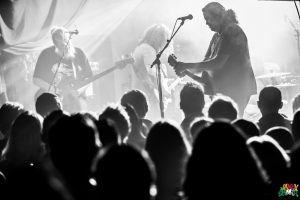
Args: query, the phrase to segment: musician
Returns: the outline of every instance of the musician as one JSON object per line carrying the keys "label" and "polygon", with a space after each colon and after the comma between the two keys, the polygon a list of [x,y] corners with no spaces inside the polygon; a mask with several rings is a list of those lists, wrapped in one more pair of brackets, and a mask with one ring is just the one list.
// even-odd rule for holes
{"label": "musician", "polygon": [[[171,33],[169,29],[166,25],[162,24],[154,24],[146,29],[138,45],[135,49],[133,55],[135,59],[135,64],[133,67],[133,88],[138,89],[142,91],[147,95],[149,102],[149,111],[147,114],[147,118],[154,120],[158,119],[160,115],[159,102],[158,92],[157,77],[157,66],[150,67],[155,59],[158,52],[163,48],[167,41]],[[166,108],[167,98],[170,98],[170,92],[167,87],[167,82],[168,72],[166,64],[167,64],[167,56],[173,52],[173,46],[171,43],[165,51],[160,60],[162,64],[161,65],[162,88],[162,92],[164,97],[164,102]]]}
{"label": "musician", "polygon": [[52,40],[54,45],[47,48],[42,51],[38,58],[34,72],[33,79],[34,83],[45,91],[52,89],[48,92],[58,93],[62,98],[63,106],[64,110],[72,113],[80,111],[86,103],[83,99],[85,99],[87,95],[88,90],[86,88],[78,90],[74,90],[71,85],[81,80],[83,80],[93,75],[88,59],[84,52],[79,48],[73,46],[71,39],[71,33],[66,29],[62,27],[54,27],[51,31]]}
{"label": "musician", "polygon": [[221,93],[230,97],[238,104],[240,117],[242,117],[251,95],[256,94],[257,90],[255,79],[250,59],[247,38],[243,30],[239,25],[234,11],[230,9],[226,10],[220,3],[214,2],[210,2],[202,10],[206,23],[215,34],[213,36],[204,59],[202,62],[190,63],[177,62],[175,68],[176,73],[180,75],[184,70],[188,70],[193,73],[197,73],[207,70],[211,76],[215,93]]}

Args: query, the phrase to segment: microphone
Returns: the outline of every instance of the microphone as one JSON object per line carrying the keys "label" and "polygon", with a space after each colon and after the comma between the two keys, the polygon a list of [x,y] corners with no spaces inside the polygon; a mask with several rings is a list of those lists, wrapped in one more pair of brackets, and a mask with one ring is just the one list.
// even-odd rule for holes
{"label": "microphone", "polygon": [[177,18],[177,20],[182,20],[183,21],[189,19],[187,20],[192,20],[193,18],[193,17],[190,13],[189,15]]}
{"label": "microphone", "polygon": [[75,34],[75,35],[79,34],[79,31],[76,29],[72,31],[69,31],[67,32],[71,35]]}

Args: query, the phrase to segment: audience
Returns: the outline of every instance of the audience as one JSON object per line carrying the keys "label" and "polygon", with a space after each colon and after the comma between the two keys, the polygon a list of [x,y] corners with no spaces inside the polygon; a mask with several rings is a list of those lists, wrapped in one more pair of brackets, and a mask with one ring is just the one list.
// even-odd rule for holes
{"label": "audience", "polygon": [[265,176],[268,180],[269,188],[269,194],[271,199],[277,199],[278,195],[278,191],[282,184],[288,182],[288,177],[291,163],[290,162],[290,158],[283,148],[271,137],[267,135],[257,136],[252,137],[247,140],[247,144],[252,148],[260,161],[262,166],[265,171]]}
{"label": "audience", "polygon": [[38,163],[42,160],[45,153],[45,149],[44,145],[41,140],[42,128],[42,121],[40,116],[36,114],[31,112],[25,111],[17,117],[13,124],[8,140],[4,149],[1,156],[0,169],[4,174],[7,177],[12,174],[14,170],[25,165],[34,164]]}
{"label": "audience", "polygon": [[[290,180],[291,183],[296,183],[297,185],[300,181],[300,175],[299,171],[300,167],[300,143],[298,142],[293,148],[290,155],[291,159],[291,165]],[[298,190],[299,192],[299,187]],[[298,194],[299,196],[299,193]]]}
{"label": "audience", "polygon": [[150,200],[155,198],[155,170],[153,165],[146,152],[137,150],[131,146],[123,144],[119,145],[114,144],[105,147],[99,151],[92,164],[92,177],[90,182],[94,185],[96,191],[95,194],[95,199],[107,200],[122,199]]}
{"label": "audience", "polygon": [[292,100],[292,110],[294,114],[300,107],[300,94],[296,95]]}
{"label": "audience", "polygon": [[0,109],[0,151],[1,153],[4,147],[5,147],[6,143],[11,131],[12,126],[14,121],[21,113],[25,111],[23,105],[19,103],[15,102],[7,102],[3,104]]}
{"label": "audience", "polygon": [[142,121],[138,116],[136,112],[132,106],[128,104],[124,106],[127,113],[128,114],[131,125],[131,130],[128,136],[126,143],[130,144],[139,148],[139,149],[143,149],[145,145],[145,137],[142,132]]}
{"label": "audience", "polygon": [[259,95],[259,99],[257,103],[259,109],[262,115],[262,116],[257,123],[260,129],[261,134],[263,134],[270,128],[277,126],[282,126],[291,129],[291,123],[284,114],[279,113],[279,111],[282,107],[283,103],[282,102],[282,98],[281,91],[277,88],[273,86],[267,86],[260,91]]}
{"label": "audience", "polygon": [[292,134],[290,130],[284,127],[280,127],[281,126],[277,127],[273,127],[267,130],[265,134],[271,137],[288,153],[289,153],[292,148],[294,144],[294,139]]}
{"label": "audience", "polygon": [[36,100],[36,112],[29,111],[20,104],[13,102],[5,102],[0,109],[0,149],[2,153],[0,163],[0,198],[7,199],[25,198],[36,199],[52,199],[67,200],[96,199],[185,200],[204,199],[206,194],[212,194],[212,198],[221,199],[231,191],[229,199],[276,199],[283,184],[291,183],[296,185],[300,180],[299,170],[300,124],[299,96],[293,99],[294,114],[292,123],[285,115],[279,112],[282,106],[281,90],[272,86],[265,87],[260,92],[257,104],[262,116],[257,123],[237,116],[238,110],[235,102],[227,96],[216,96],[208,107],[207,117],[203,110],[205,103],[202,86],[189,82],[181,89],[179,106],[184,115],[183,121],[170,122],[168,118],[154,123],[147,119],[148,105],[146,94],[138,90],[127,91],[122,97],[120,103],[111,103],[101,111],[96,110],[82,113],[69,114],[65,112],[58,97],[49,93],[43,93]]}
{"label": "audience", "polygon": [[292,124],[292,133],[294,137],[295,143],[300,141],[300,110],[297,110],[294,114]]}
{"label": "audience", "polygon": [[124,108],[121,105],[117,104],[109,104],[99,116],[98,120],[106,119],[110,119],[113,120],[116,126],[117,132],[120,135],[121,139],[122,142],[126,142],[128,136],[130,132],[131,128],[130,120],[128,115]]}
{"label": "audience", "polygon": [[187,140],[181,129],[170,123],[166,121],[159,121],[151,128],[146,141],[145,148],[149,154],[155,166],[157,177],[157,200],[177,199],[181,196],[182,190],[182,185],[184,177],[185,162],[190,154],[191,149],[190,145]]}
{"label": "audience", "polygon": [[231,123],[235,125],[239,128],[244,132],[247,138],[253,137],[254,136],[258,136],[260,135],[259,128],[255,123],[245,119],[237,119],[235,120]]}
{"label": "audience", "polygon": [[121,142],[121,137],[117,130],[117,128],[115,122],[111,119],[100,119],[102,120],[98,120],[96,125],[97,125],[98,130],[99,134],[99,138],[103,146],[106,146],[112,144],[120,144]]}
{"label": "audience", "polygon": [[190,130],[193,142],[201,130],[210,125],[211,125],[212,122],[213,124],[213,119],[206,117],[198,117],[194,119],[191,123]]}
{"label": "audience", "polygon": [[231,199],[247,199],[251,200],[256,199],[265,199],[264,197],[266,189],[266,184],[263,175],[263,169],[259,167],[259,161],[252,153],[246,143],[246,137],[242,132],[227,121],[216,121],[209,126],[204,128],[197,136],[197,137],[193,144],[193,150],[186,167],[186,175],[184,185],[184,192],[187,199],[194,200],[203,199],[205,194],[209,194],[214,199],[224,199],[224,195],[229,195]]}
{"label": "audience", "polygon": [[142,121],[143,125],[143,132],[144,134],[148,133],[149,130],[153,124],[152,123],[150,120],[145,118],[147,114],[148,110],[148,100],[146,95],[143,91],[139,90],[135,89],[137,90],[132,90],[127,92],[122,96],[121,101],[121,105],[125,106],[127,104],[131,105],[135,110],[138,116]]}
{"label": "audience", "polygon": [[238,115],[238,108],[236,104],[230,97],[221,95],[219,96],[218,96],[214,99],[209,107],[208,112],[208,117],[209,117],[215,120],[218,119],[225,119],[231,121],[237,119]]}
{"label": "audience", "polygon": [[94,157],[97,153],[101,144],[99,138],[96,126],[91,119],[83,114],[78,113],[70,116],[62,116],[50,130],[48,138],[51,159],[55,167],[63,177],[75,199],[89,199],[91,194],[91,188],[89,184],[90,172],[90,168]]}
{"label": "audience", "polygon": [[42,93],[37,99],[35,104],[36,112],[41,115],[41,116],[45,118],[47,115],[53,111],[57,110],[61,110],[62,108],[62,104],[58,96],[54,94],[50,93]]}
{"label": "audience", "polygon": [[182,89],[180,93],[180,108],[183,112],[184,114],[184,118],[182,122],[181,123],[181,127],[185,133],[187,138],[190,142],[192,141],[192,137],[190,131],[190,127],[191,123],[196,117],[200,117],[204,116],[203,111],[203,110],[205,103],[203,90],[200,85],[196,84],[197,83],[188,82]]}
{"label": "audience", "polygon": [[47,154],[49,151],[49,145],[48,141],[49,133],[50,129],[55,125],[60,118],[65,117],[70,115],[66,113],[62,110],[56,110],[46,115],[43,122],[42,139],[43,143],[44,142],[46,148]]}

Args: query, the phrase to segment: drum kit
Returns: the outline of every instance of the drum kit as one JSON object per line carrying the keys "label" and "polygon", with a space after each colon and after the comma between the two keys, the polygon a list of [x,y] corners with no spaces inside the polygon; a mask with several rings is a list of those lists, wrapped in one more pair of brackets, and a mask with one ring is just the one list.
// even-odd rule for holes
{"label": "drum kit", "polygon": [[300,76],[298,75],[294,75],[289,72],[274,72],[270,73],[258,76],[255,76],[258,87],[258,92],[264,87],[268,86],[272,86],[276,87],[281,91],[283,99],[283,102],[290,102],[293,97],[298,93],[299,93],[300,80]]}
{"label": "drum kit", "polygon": [[273,72],[271,73],[270,73],[258,76],[255,77],[257,81],[258,81],[262,82],[264,86],[270,86],[270,85],[275,87],[285,89],[283,88],[295,87],[297,86],[300,80],[300,76],[299,75],[297,76],[293,75],[289,72]]}

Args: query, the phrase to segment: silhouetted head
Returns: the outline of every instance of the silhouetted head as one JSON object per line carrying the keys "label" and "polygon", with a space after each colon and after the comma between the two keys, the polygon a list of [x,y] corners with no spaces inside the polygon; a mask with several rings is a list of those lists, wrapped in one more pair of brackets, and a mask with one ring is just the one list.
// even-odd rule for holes
{"label": "silhouetted head", "polygon": [[242,130],[245,134],[247,138],[249,138],[253,136],[258,136],[260,135],[259,131],[259,127],[254,123],[248,120],[244,119],[237,119],[232,122],[232,123]]}
{"label": "silhouetted head", "polygon": [[118,132],[120,134],[122,142],[123,142],[130,132],[131,126],[128,114],[126,112],[122,106],[118,104],[109,104],[99,116],[98,120],[106,119],[110,119],[114,121]]}
{"label": "silhouetted head", "polygon": [[145,93],[139,90],[132,90],[127,92],[122,96],[121,101],[121,105],[125,106],[127,104],[131,105],[135,109],[137,113],[140,118],[144,118],[146,115],[148,111],[148,101],[146,96]]}
{"label": "silhouetted head", "polygon": [[92,161],[98,150],[101,144],[99,140],[98,134],[96,126],[93,121],[82,114],[76,114],[69,116],[64,116],[60,117],[50,130],[48,140],[49,141],[50,155],[52,159],[55,166],[68,181],[72,180],[72,182],[80,181],[84,184],[83,182],[88,180],[88,177],[90,173],[90,168]]}
{"label": "silhouetted head", "polygon": [[61,110],[62,108],[62,104],[58,96],[54,94],[50,93],[42,93],[37,99],[35,103],[36,112],[42,116],[43,117],[47,117],[45,116],[55,110]]}
{"label": "silhouetted head", "polygon": [[145,141],[145,137],[142,132],[143,130],[143,125],[142,120],[138,117],[136,112],[132,106],[128,104],[124,106],[126,112],[128,113],[131,125],[131,130],[128,136],[128,140],[126,142],[130,144],[134,145],[142,149],[144,148]]}
{"label": "silhouetted head", "polygon": [[154,163],[158,164],[163,168],[163,163],[170,164],[166,159],[167,157],[170,159],[178,159],[182,162],[184,158],[191,152],[191,148],[185,136],[180,128],[176,125],[167,121],[159,121],[153,125],[147,137],[145,149],[148,151],[150,156]]}
{"label": "silhouetted head", "polygon": [[191,135],[193,139],[193,141],[194,141],[200,131],[202,131],[202,129],[208,126],[212,123],[213,123],[213,119],[206,117],[200,117],[196,118],[192,121],[190,131]]}
{"label": "silhouetted head", "polygon": [[292,131],[295,141],[296,142],[300,141],[300,110],[297,110],[294,114],[293,120],[292,123]]}
{"label": "silhouetted head", "polygon": [[184,187],[185,195],[191,200],[203,198],[203,193],[214,194],[214,198],[221,200],[225,193],[231,190],[233,183],[235,186],[235,192],[231,194],[231,199],[255,199],[255,197],[261,196],[264,183],[257,164],[257,160],[253,157],[252,153],[246,143],[246,138],[241,131],[228,122],[221,121],[217,121],[206,127],[199,133],[194,142],[192,154],[188,162]]}
{"label": "silhouetted head", "polygon": [[[247,140],[247,144],[253,149],[255,153],[258,157],[262,166],[266,171],[266,177],[268,177],[270,183],[278,186],[278,187],[282,186],[283,182],[287,181],[288,171],[290,167],[290,158],[283,148],[271,137],[267,135],[264,135],[260,136],[256,136],[252,137]],[[278,191],[276,191],[276,196]]]}
{"label": "silhouetted head", "polygon": [[203,108],[205,103],[203,90],[200,85],[190,82],[183,87],[180,93],[180,107],[186,116],[197,113],[202,113]]}
{"label": "silhouetted head", "polygon": [[279,143],[279,144],[285,151],[290,152],[294,144],[294,140],[293,135],[290,130],[284,127],[276,126],[278,127],[274,127],[267,130],[265,134],[271,137],[276,141]]}
{"label": "silhouetted head", "polygon": [[8,137],[13,123],[14,121],[21,113],[25,111],[23,105],[19,103],[15,102],[7,102],[3,104],[0,109],[0,130],[5,137]]}
{"label": "silhouetted head", "polygon": [[279,109],[281,109],[283,104],[282,102],[282,98],[281,91],[277,88],[273,86],[267,86],[262,89],[259,94],[259,99],[257,103],[260,110],[262,114],[263,115],[271,113],[278,113]]}
{"label": "silhouetted head", "polygon": [[184,176],[184,170],[187,158],[190,155],[191,147],[181,129],[177,126],[168,122],[163,121],[159,121],[151,128],[146,140],[145,150],[146,149],[155,165],[157,176],[157,180],[158,194],[157,199],[171,199],[176,198],[181,190]]}
{"label": "silhouetted head", "polygon": [[107,146],[100,150],[94,160],[92,167],[92,179],[91,181],[96,188],[96,198],[105,200],[112,199],[134,199],[147,200],[152,199],[150,192],[153,192],[155,173],[154,167],[146,152],[137,150],[131,146],[127,145],[110,145],[112,146]]}
{"label": "silhouetted head", "polygon": [[294,114],[300,107],[300,94],[296,95],[292,100],[292,108]]}
{"label": "silhouetted head", "polygon": [[121,137],[118,132],[117,129],[116,125],[114,121],[110,119],[102,119],[97,121],[97,126],[99,134],[99,138],[103,146],[105,146],[111,144],[120,144],[121,142]]}
{"label": "silhouetted head", "polygon": [[42,124],[42,120],[40,116],[35,113],[29,112],[30,111],[25,111],[17,117],[12,127],[10,135],[7,142],[6,146],[3,151],[3,156],[11,162],[18,163],[20,164],[40,161],[43,155],[44,151],[43,144],[41,138]]}
{"label": "silhouetted head", "polygon": [[224,96],[217,96],[212,102],[208,110],[208,117],[209,117],[216,120],[217,119],[225,119],[231,121],[235,120],[237,118],[238,114],[238,109],[236,103],[230,97]]}
{"label": "silhouetted head", "polygon": [[53,125],[62,117],[70,116],[62,110],[55,110],[46,116],[43,122],[42,138],[43,142],[47,145],[46,146],[48,150],[48,142],[49,132]]}

